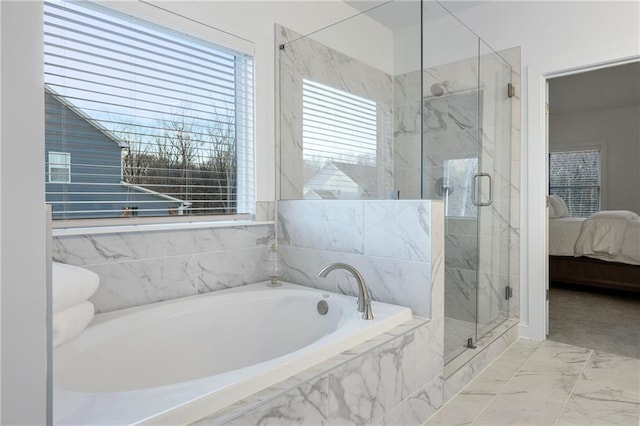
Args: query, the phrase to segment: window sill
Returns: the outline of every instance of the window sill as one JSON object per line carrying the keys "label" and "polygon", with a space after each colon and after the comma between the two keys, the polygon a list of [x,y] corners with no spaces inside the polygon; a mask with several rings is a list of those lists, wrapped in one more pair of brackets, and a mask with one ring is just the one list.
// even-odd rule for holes
{"label": "window sill", "polygon": [[223,221],[201,221],[185,222],[163,223],[149,223],[118,225],[78,227],[61,227],[52,229],[52,236],[56,237],[80,235],[91,235],[117,233],[144,232],[196,229],[209,228],[228,228],[253,226],[274,225],[273,221],[232,220],[231,220]]}

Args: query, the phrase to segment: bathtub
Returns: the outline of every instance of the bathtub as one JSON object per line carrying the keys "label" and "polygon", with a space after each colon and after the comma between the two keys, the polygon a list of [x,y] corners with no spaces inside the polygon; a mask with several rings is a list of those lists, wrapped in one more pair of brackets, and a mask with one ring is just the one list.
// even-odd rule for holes
{"label": "bathtub", "polygon": [[[267,287],[266,282],[97,315],[82,335],[56,348],[53,353],[53,415],[55,424],[183,424],[197,420],[256,392],[283,380],[412,318],[411,309],[377,302],[371,303],[375,320],[362,320],[356,306],[355,298],[287,283],[279,287]],[[323,316],[319,313],[318,304],[321,300],[327,302],[329,310]]]}

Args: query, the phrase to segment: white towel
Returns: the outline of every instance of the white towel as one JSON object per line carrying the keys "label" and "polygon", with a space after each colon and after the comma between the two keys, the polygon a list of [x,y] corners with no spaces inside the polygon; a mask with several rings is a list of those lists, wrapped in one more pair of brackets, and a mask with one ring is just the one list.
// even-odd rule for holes
{"label": "white towel", "polygon": [[53,262],[52,267],[52,313],[55,314],[76,305],[88,300],[95,292],[99,285],[99,276],[95,273],[87,269],[57,262]]}
{"label": "white towel", "polygon": [[53,315],[52,320],[52,335],[54,348],[80,335],[89,324],[94,316],[94,306],[90,301],[86,301]]}

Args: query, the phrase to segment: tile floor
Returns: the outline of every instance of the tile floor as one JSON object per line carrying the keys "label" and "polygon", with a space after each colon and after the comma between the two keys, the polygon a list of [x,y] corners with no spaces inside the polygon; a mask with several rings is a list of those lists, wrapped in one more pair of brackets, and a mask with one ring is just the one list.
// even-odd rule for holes
{"label": "tile floor", "polygon": [[552,341],[536,342],[519,339],[458,394],[428,420],[424,425],[489,425],[493,426],[508,425],[570,426],[575,425],[629,425],[638,426],[640,422],[640,360],[582,348]]}

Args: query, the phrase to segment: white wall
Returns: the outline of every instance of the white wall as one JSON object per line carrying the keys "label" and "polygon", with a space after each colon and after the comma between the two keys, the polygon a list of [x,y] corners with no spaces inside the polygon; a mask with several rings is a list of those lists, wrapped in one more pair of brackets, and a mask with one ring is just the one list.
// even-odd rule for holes
{"label": "white wall", "polygon": [[514,1],[510,2],[491,2],[461,11],[457,16],[481,36],[495,49],[499,50],[518,45],[522,47],[522,61],[524,76],[521,92],[522,100],[522,189],[522,255],[521,332],[523,336],[540,340],[545,338],[545,314],[544,289],[546,277],[546,239],[534,237],[547,234],[545,209],[546,177],[546,158],[544,101],[546,78],[590,65],[603,64],[625,58],[640,57],[640,3],[635,1],[575,1],[559,2]]}
{"label": "white wall", "polygon": [[422,31],[422,37],[424,41],[423,50],[424,56],[420,62],[420,25],[418,24],[398,29],[394,32],[395,76],[419,70],[421,66],[425,69],[433,68],[443,65],[476,58],[479,54],[478,37],[474,32],[467,28],[454,17],[450,15],[442,15],[444,8],[433,0],[425,0],[423,10],[423,18],[425,22]]}
{"label": "white wall", "polygon": [[620,108],[577,113],[551,114],[549,118],[549,146],[551,150],[557,146],[566,147],[592,145],[599,143],[604,143],[606,151],[606,156],[602,169],[603,173],[602,180],[603,210],[629,210],[640,213],[640,171],[638,160],[640,156],[640,107],[631,108]]}
{"label": "white wall", "polygon": [[1,50],[0,169],[0,265],[0,287],[2,291],[0,308],[1,376],[1,424],[44,424],[46,419],[46,341],[45,288],[45,216],[43,172],[44,168],[44,116],[42,46],[42,5],[38,2],[1,1]]}

